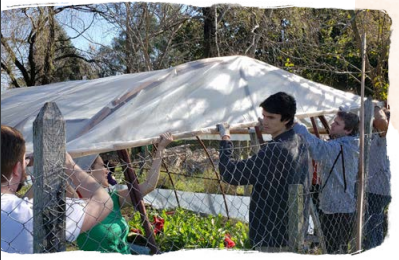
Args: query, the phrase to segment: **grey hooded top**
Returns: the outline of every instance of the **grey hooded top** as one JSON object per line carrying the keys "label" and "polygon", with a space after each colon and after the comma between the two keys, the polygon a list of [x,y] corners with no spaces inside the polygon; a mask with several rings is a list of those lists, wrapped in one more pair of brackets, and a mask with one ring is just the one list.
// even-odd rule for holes
{"label": "grey hooded top", "polygon": [[[293,128],[295,132],[303,137],[308,144],[310,155],[320,166],[321,185],[322,189],[319,196],[320,203],[319,207],[325,214],[340,213],[352,213],[356,211],[356,206],[355,185],[358,173],[359,155],[359,138],[356,136],[346,136],[326,141],[319,139],[314,135],[309,133],[305,125],[298,123]],[[343,153],[345,172],[345,179],[344,176],[342,162],[342,157],[339,157],[334,167],[334,162],[337,158],[341,150],[341,145]]]}
{"label": "grey hooded top", "polygon": [[391,175],[389,161],[387,154],[387,142],[386,137],[381,137],[377,132],[372,135],[370,150],[369,164],[368,175],[366,178],[366,190],[367,192],[381,195],[390,196],[390,183]]}

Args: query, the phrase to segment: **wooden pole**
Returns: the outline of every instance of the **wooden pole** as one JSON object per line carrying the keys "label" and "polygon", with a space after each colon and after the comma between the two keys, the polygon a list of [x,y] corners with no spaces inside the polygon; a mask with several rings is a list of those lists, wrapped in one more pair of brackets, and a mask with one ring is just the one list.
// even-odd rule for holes
{"label": "wooden pole", "polygon": [[199,143],[200,143],[204,150],[207,155],[207,156],[213,167],[213,170],[217,179],[218,179],[220,189],[221,189],[222,194],[225,206],[226,214],[228,219],[230,219],[229,214],[228,205],[227,207],[227,202],[225,194],[225,192],[221,183],[221,180],[216,168],[216,167],[210,155],[201,139],[197,136],[197,139]]}
{"label": "wooden pole", "polygon": [[[160,139],[158,135],[157,137],[148,138],[139,140],[129,141],[121,143],[116,143],[106,147],[107,148],[89,149],[91,150],[84,149],[80,149],[68,150],[69,154],[73,157],[80,157],[92,154],[97,154],[106,152],[126,149],[136,147],[159,143]],[[218,130],[214,127],[210,127],[197,130],[184,132],[175,134],[172,134],[174,140],[179,140],[187,138],[196,138],[196,136],[207,135],[211,134],[218,135]],[[248,128],[257,126],[259,123],[259,121],[252,121],[254,122],[241,123],[230,126],[230,130],[231,134],[240,133],[246,133],[242,130]],[[300,119],[306,117],[304,116],[296,115]],[[333,110],[336,112],[339,110]],[[327,126],[328,129],[328,123]]]}
{"label": "wooden pole", "polygon": [[[165,158],[160,159],[162,160],[162,164],[165,169],[166,172],[173,188],[173,189],[175,196],[178,208],[181,208],[180,203],[176,189],[173,179],[170,172],[164,159]],[[154,145],[155,150],[158,150],[158,146],[156,145]]]}
{"label": "wooden pole", "polygon": [[314,225],[314,227],[316,234],[319,239],[319,241],[323,255],[324,254],[328,253],[327,252],[324,235],[322,229],[321,230],[321,225],[318,213],[316,207],[313,202],[311,198],[309,202],[310,208],[310,214],[311,214]]}
{"label": "wooden pole", "polygon": [[302,247],[304,240],[303,228],[304,222],[304,213],[303,188],[303,184],[291,184],[289,186],[288,209],[288,222],[289,242],[290,252],[302,252]]}
{"label": "wooden pole", "polygon": [[328,135],[329,135],[330,131],[330,128],[326,119],[324,115],[320,115],[322,116],[319,116],[319,118]]}
{"label": "wooden pole", "polygon": [[160,253],[160,251],[156,244],[154,234],[150,224],[148,220],[145,207],[142,196],[139,189],[139,185],[137,177],[134,171],[130,166],[131,162],[129,155],[126,149],[117,151],[118,155],[120,159],[121,163],[123,163],[123,167],[126,183],[128,188],[130,197],[136,211],[140,213],[141,218],[145,232],[146,237],[148,242],[148,246],[152,254],[156,254]]}
{"label": "wooden pole", "polygon": [[[253,132],[252,129],[250,129],[249,134],[250,138],[251,150],[251,156],[256,154],[259,152],[261,142],[263,145],[264,141],[262,135],[260,131],[259,127],[255,126],[255,128]],[[251,192],[250,185],[245,185],[244,188],[244,195],[246,196],[250,196]]]}
{"label": "wooden pole", "polygon": [[34,191],[33,210],[33,253],[45,253],[66,251],[65,217],[66,208],[65,187],[67,178],[64,171],[65,157],[65,121],[55,102],[47,102],[42,108],[33,123],[33,142],[34,154],[33,187]]}
{"label": "wooden pole", "polygon": [[364,99],[365,77],[365,66],[366,44],[366,35],[364,32],[362,42],[362,68],[361,91],[361,99],[360,122],[360,146],[359,169],[358,176],[357,211],[356,248],[356,252],[360,252],[362,248],[362,232],[363,220],[364,198],[364,135],[365,131],[364,127],[365,123],[364,122],[365,118],[364,107]]}

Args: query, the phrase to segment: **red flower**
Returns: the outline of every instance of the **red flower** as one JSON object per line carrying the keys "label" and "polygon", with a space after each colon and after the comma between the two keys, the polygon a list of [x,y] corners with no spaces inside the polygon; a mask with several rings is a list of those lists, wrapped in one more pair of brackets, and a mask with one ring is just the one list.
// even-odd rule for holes
{"label": "red flower", "polygon": [[230,234],[225,234],[224,245],[227,248],[233,248],[235,245],[235,243],[232,239],[231,241],[231,237]]}
{"label": "red flower", "polygon": [[164,224],[164,219],[156,216],[154,216],[154,221],[151,223],[154,227],[154,233],[155,235],[161,232],[162,232]]}

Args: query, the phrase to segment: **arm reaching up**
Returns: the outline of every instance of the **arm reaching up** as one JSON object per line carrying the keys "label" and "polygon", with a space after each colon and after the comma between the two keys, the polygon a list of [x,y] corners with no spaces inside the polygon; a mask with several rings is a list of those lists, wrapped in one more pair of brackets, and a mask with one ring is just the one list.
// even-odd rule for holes
{"label": "arm reaching up", "polygon": [[91,176],[80,168],[73,160],[71,156],[67,152],[66,157],[66,172],[68,176],[72,181],[74,185],[87,203],[84,212],[85,212],[83,224],[81,229],[81,233],[91,229],[94,226],[106,218],[113,208],[113,202],[110,196],[104,188]]}
{"label": "arm reaching up", "polygon": [[[139,184],[140,193],[144,196],[155,189],[159,178],[160,172],[160,168],[162,161],[163,151],[168,144],[173,141],[172,135],[168,132],[161,135],[159,144],[154,158],[150,169],[147,173],[146,179],[143,183]],[[121,207],[124,207],[133,204],[129,195],[129,189],[119,191],[119,199]]]}

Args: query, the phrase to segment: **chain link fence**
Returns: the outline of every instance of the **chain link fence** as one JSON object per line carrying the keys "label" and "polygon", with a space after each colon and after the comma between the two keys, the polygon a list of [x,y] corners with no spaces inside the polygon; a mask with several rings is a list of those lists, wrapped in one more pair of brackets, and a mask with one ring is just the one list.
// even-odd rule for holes
{"label": "chain link fence", "polygon": [[[160,176],[155,189],[142,198],[136,184],[145,183],[153,162],[156,146],[149,146],[131,149],[129,155],[130,161],[120,159],[117,152],[110,152],[101,155],[108,173],[108,183],[112,184],[107,189],[114,203],[113,211],[94,228],[79,235],[73,227],[82,224],[82,220],[74,212],[74,203],[86,207],[65,179],[63,186],[53,187],[49,185],[51,191],[48,197],[59,204],[42,208],[53,218],[43,220],[41,228],[52,245],[42,245],[68,251],[79,250],[110,252],[119,252],[125,254],[149,254],[199,248],[229,248],[237,250],[257,250],[267,252],[294,252],[306,254],[343,254],[355,252],[355,244],[357,185],[357,158],[350,157],[351,152],[343,149],[324,160],[313,162],[308,153],[308,147],[301,139],[284,143],[267,142],[261,145],[253,145],[248,141],[233,141],[232,145],[218,141],[200,140],[178,140],[169,145],[163,154]],[[390,200],[389,181],[389,162],[386,155],[386,140],[372,136],[369,173],[366,177],[366,186],[363,249],[370,249],[382,243],[387,231],[387,208]],[[3,237],[3,230],[10,222],[20,220],[14,216],[21,205],[17,204],[14,208],[2,209],[2,251],[18,252],[19,244],[23,239],[33,240],[33,216],[25,216],[11,239]],[[32,200],[25,199],[19,202],[33,207]],[[131,190],[128,196],[121,196],[120,190]],[[26,187],[34,186],[36,182],[29,178]],[[25,188],[18,193],[22,197],[30,191]],[[52,234],[53,226],[64,235]],[[73,199],[63,199],[64,192]],[[28,175],[32,177],[32,173],[28,167]],[[55,179],[50,173],[47,178]],[[345,160],[348,155],[352,160]]]}
{"label": "chain link fence", "polygon": [[391,176],[389,160],[387,154],[387,142],[386,137],[382,137],[383,133],[373,133],[371,137],[370,154],[368,172],[365,181],[365,203],[364,226],[364,236],[363,245],[366,250],[373,248],[382,244],[388,232],[388,209],[391,198],[391,188],[390,186]]}

